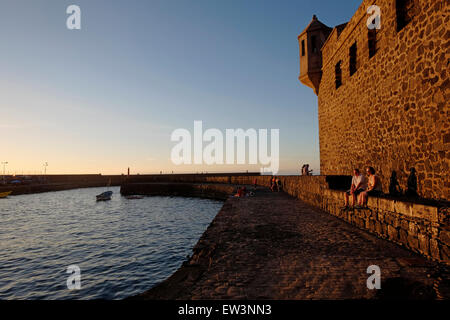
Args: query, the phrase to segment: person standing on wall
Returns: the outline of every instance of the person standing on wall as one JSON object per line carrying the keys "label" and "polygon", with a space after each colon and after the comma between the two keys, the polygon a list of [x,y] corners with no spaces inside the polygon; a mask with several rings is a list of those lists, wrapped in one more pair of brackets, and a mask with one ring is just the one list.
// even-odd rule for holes
{"label": "person standing on wall", "polygon": [[305,167],[305,171],[306,175],[311,175],[311,174],[313,170],[309,170],[309,164],[306,164]]}
{"label": "person standing on wall", "polygon": [[275,178],[273,175],[271,179],[271,184],[270,189],[273,193],[274,192],[275,184]]}
{"label": "person standing on wall", "polygon": [[277,178],[277,190],[279,193],[282,189],[282,183],[280,178]]}

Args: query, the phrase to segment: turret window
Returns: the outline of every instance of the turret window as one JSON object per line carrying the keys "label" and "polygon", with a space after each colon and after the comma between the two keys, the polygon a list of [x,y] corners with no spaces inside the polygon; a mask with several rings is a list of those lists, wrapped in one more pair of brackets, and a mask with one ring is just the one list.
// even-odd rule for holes
{"label": "turret window", "polygon": [[335,69],[335,81],[336,89],[340,87],[342,84],[342,77],[341,62],[343,61],[340,61],[336,64]]}
{"label": "turret window", "polygon": [[305,56],[305,40],[302,40],[301,43],[301,55],[304,56]]}
{"label": "turret window", "polygon": [[317,53],[318,51],[317,45],[316,36],[311,36],[310,41],[311,43],[311,47],[312,53]]}
{"label": "turret window", "polygon": [[368,44],[369,54],[369,58],[372,58],[375,54],[377,50],[377,30],[375,29],[369,29],[368,34]]}

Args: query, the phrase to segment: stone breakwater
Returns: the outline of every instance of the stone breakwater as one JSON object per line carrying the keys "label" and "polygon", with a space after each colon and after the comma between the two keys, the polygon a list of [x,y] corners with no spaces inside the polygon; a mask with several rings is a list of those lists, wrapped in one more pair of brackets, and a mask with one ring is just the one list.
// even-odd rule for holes
{"label": "stone breakwater", "polygon": [[[88,182],[80,182],[78,183],[57,183],[41,184],[29,185],[7,186],[0,186],[0,192],[12,191],[12,195],[32,194],[39,193],[59,191],[83,188],[102,187],[106,186],[106,183]],[[110,184],[116,186],[121,185],[117,183],[118,184]]]}
{"label": "stone breakwater", "polygon": [[167,183],[156,182],[152,183],[126,183],[121,186],[121,195],[137,195],[160,196],[175,196],[198,197],[222,200],[227,199],[238,187],[237,185],[219,184],[212,184],[176,183]]}
{"label": "stone breakwater", "polygon": [[[193,249],[193,255],[169,279],[133,299],[318,299],[423,298],[449,298],[449,266],[430,260],[395,244],[372,235],[283,192],[272,193],[260,186],[253,197],[239,198],[229,198]],[[381,267],[381,290],[369,290],[366,285],[367,275],[366,270],[371,264]]]}
{"label": "stone breakwater", "polygon": [[[12,191],[12,195],[39,193],[65,190],[81,188],[100,187],[109,185],[114,186],[119,186],[130,183],[149,182],[171,182],[202,183],[208,179],[212,179],[221,183],[229,183],[231,176],[235,177],[256,175],[254,173],[229,173],[225,174],[164,174],[142,175],[112,175],[90,174],[76,174],[48,175],[44,176],[40,175],[35,175],[27,176],[27,180],[32,180],[25,185],[4,185],[0,184],[0,192]],[[21,176],[14,179],[22,180]],[[11,180],[10,176],[7,180]]]}
{"label": "stone breakwater", "polygon": [[[348,222],[359,228],[363,229],[380,237],[394,242],[423,255],[430,259],[450,264],[450,210],[447,202],[439,202],[428,200],[412,200],[381,197],[380,198],[370,197],[368,203],[368,209],[362,210],[341,210],[343,203],[343,191],[335,188],[348,188],[350,181],[347,176],[279,176],[282,182],[283,190],[288,194]],[[251,185],[256,181],[259,186],[269,187],[271,176],[233,175],[186,175],[179,178],[171,176],[171,183],[181,182],[208,185],[226,184],[237,185]],[[163,177],[154,176],[150,182],[163,181]],[[131,180],[129,182],[145,182],[145,177],[139,177],[137,181]]]}
{"label": "stone breakwater", "polygon": [[[117,186],[121,185],[124,181],[126,177],[115,175],[114,176],[95,174],[84,174],[80,175],[55,175],[37,176],[33,175],[27,177],[28,182],[26,184],[12,185],[0,185],[0,192],[12,191],[12,195],[31,194],[58,191],[81,188],[100,187],[108,185]],[[16,180],[23,180],[22,177],[17,177]]]}

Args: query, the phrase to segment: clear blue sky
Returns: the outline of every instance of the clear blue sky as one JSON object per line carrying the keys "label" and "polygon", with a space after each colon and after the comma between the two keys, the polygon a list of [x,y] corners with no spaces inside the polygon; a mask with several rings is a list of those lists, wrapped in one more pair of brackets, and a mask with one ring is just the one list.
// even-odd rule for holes
{"label": "clear blue sky", "polygon": [[[170,135],[175,128],[192,129],[194,120],[202,120],[205,128],[276,128],[280,129],[281,173],[297,173],[301,163],[309,163],[316,173],[319,169],[317,99],[312,90],[298,82],[299,64],[297,36],[311,20],[313,13],[325,24],[332,26],[348,21],[360,4],[362,0],[328,1],[202,0],[140,0],[70,0],[2,0],[0,7],[0,36],[3,41],[0,52],[0,132],[2,136],[0,160],[9,162],[7,169],[10,173],[30,173],[42,171],[42,163],[49,161],[49,173],[122,173],[129,165],[134,172],[147,173],[172,170],[176,172],[199,171],[203,168],[177,167],[169,162],[171,148]],[[66,28],[66,7],[71,4],[80,5],[82,13],[82,30],[72,32]],[[231,171],[244,168],[224,166],[220,168],[205,168],[204,171]]]}

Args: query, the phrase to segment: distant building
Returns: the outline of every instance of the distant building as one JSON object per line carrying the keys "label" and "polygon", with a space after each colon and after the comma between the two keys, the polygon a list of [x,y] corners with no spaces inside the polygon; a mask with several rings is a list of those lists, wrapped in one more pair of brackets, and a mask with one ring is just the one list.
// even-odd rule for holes
{"label": "distant building", "polygon": [[[321,174],[328,175],[349,174],[354,167],[373,166],[382,179],[385,193],[387,193],[391,171],[395,170],[401,186],[405,191],[410,168],[414,167],[417,172],[419,195],[427,198],[450,199],[450,115],[448,103],[450,99],[450,88],[448,76],[450,56],[449,45],[450,37],[448,7],[448,1],[412,0],[365,0],[348,23],[331,28],[322,23],[314,16],[310,24],[298,37],[300,49],[300,81],[313,89],[318,96],[318,106]],[[381,10],[381,28],[372,30],[367,27],[368,14],[366,9],[375,3]]]}

